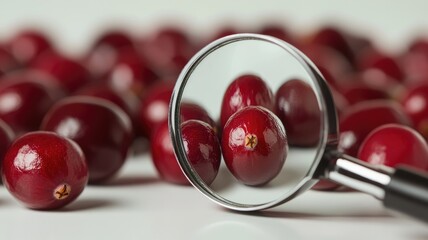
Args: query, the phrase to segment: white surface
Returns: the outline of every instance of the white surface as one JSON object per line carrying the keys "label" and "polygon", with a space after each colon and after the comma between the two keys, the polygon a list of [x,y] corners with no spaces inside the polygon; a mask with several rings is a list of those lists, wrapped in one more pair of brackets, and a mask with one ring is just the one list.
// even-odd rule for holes
{"label": "white surface", "polygon": [[11,197],[4,187],[0,187],[0,239],[64,240],[89,239],[124,239],[128,240],[137,239],[247,239],[272,239],[303,240],[307,239],[330,240],[344,240],[381,239],[396,240],[400,239],[411,240],[419,240],[428,239],[428,226],[402,216],[391,216],[376,199],[359,193],[331,193],[310,191],[286,204],[274,209],[251,214],[232,212],[217,206],[192,187],[171,185],[158,179],[148,155],[143,155],[137,158],[129,159],[120,175],[107,186],[88,186],[76,201],[64,208],[56,211],[37,211],[24,208]]}

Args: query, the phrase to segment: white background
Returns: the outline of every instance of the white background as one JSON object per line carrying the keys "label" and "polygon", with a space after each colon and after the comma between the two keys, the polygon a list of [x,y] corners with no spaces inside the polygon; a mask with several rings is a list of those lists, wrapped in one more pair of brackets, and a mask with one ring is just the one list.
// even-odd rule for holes
{"label": "white background", "polygon": [[[159,181],[147,154],[129,160],[120,175],[112,184],[104,187],[88,187],[77,201],[62,210],[49,212],[27,210],[15,202],[4,188],[0,186],[0,239],[204,239],[350,239],[390,239],[422,240],[428,238],[427,225],[387,212],[375,198],[358,193],[323,193],[311,191],[283,206],[270,211],[254,214],[240,214],[224,210],[212,203],[192,188],[172,185]],[[267,21],[280,20],[292,31],[303,35],[329,22],[369,36],[383,49],[397,53],[415,36],[428,34],[428,0],[365,1],[355,1],[300,1],[276,0],[266,1],[232,0],[203,1],[177,0],[132,0],[115,1],[109,0],[16,0],[10,1],[0,0],[0,42],[6,40],[23,26],[34,25],[46,28],[65,52],[76,54],[83,52],[99,31],[112,26],[125,27],[133,36],[141,36],[155,29],[161,24],[172,21],[183,26],[195,35],[203,35],[211,32],[224,23],[229,22],[245,27],[257,26]]]}

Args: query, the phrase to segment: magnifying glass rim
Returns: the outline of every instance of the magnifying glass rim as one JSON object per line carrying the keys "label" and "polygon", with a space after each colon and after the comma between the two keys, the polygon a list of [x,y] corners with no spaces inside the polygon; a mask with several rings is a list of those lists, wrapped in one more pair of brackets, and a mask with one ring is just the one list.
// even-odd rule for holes
{"label": "magnifying glass rim", "polygon": [[[180,166],[185,175],[194,187],[207,197],[218,204],[230,209],[241,211],[254,211],[273,207],[281,204],[293,198],[302,192],[313,186],[316,182],[314,175],[317,170],[320,163],[326,152],[326,149],[334,148],[337,141],[337,120],[336,113],[332,97],[329,89],[321,73],[311,61],[299,50],[285,41],[270,36],[250,33],[241,33],[224,37],[214,41],[206,46],[193,56],[183,69],[180,74],[172,93],[168,116],[169,128],[175,153]],[[184,145],[182,139],[180,126],[181,122],[180,111],[180,105],[185,86],[193,71],[203,59],[219,48],[232,43],[244,40],[260,40],[274,44],[285,50],[297,60],[305,70],[313,83],[313,87],[316,89],[315,93],[322,116],[321,120],[322,132],[315,159],[305,176],[299,184],[279,198],[265,203],[255,204],[245,204],[239,203],[226,199],[215,192],[205,183],[188,163]]]}

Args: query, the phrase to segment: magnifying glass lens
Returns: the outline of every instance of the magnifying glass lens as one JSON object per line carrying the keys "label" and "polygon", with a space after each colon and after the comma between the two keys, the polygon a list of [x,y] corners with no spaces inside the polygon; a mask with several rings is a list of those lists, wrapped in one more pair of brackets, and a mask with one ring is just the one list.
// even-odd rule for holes
{"label": "magnifying glass lens", "polygon": [[[293,197],[303,190],[311,187],[316,182],[312,179],[313,171],[320,160],[326,139],[322,97],[317,88],[316,77],[307,64],[302,64],[303,59],[296,57],[283,43],[271,38],[260,38],[256,34],[246,37],[238,37],[225,38],[219,42],[209,45],[192,59],[183,71],[177,83],[172,103],[171,122],[173,137],[177,156],[184,171],[193,185],[214,201],[233,209],[250,210],[260,209],[276,205]],[[181,141],[185,133],[181,128],[187,122],[181,117],[188,104],[194,104],[205,110],[211,121],[206,121],[217,135],[221,151],[218,168],[213,168],[215,178],[206,178],[207,172],[197,168],[189,154],[185,151],[192,139]],[[201,156],[209,150],[207,146],[200,143]]]}

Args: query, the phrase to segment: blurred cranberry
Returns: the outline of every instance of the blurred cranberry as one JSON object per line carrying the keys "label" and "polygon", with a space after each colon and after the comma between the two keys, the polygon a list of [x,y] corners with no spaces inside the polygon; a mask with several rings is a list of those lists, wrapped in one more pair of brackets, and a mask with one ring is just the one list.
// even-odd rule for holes
{"label": "blurred cranberry", "polygon": [[400,63],[406,78],[405,80],[407,84],[410,84],[428,81],[428,39],[422,38],[416,38],[413,42],[409,44],[408,51],[404,52],[400,58]]}
{"label": "blurred cranberry", "polygon": [[169,106],[170,101],[173,89],[173,84],[164,82],[160,82],[154,85],[147,91],[145,96],[142,98],[139,110],[138,119],[140,127],[144,136],[150,137],[153,130],[156,126],[167,119]]}
{"label": "blurred cranberry", "polygon": [[88,68],[96,78],[99,78],[106,75],[113,66],[116,61],[117,53],[123,48],[134,48],[134,43],[130,36],[120,30],[111,30],[103,33],[95,40],[92,46],[84,60],[88,67]]}
{"label": "blurred cranberry", "polygon": [[54,105],[44,117],[40,129],[47,131],[52,131],[73,140],[82,148],[88,164],[89,172],[89,183],[101,183],[115,175],[123,165],[127,158],[132,138],[132,128],[130,120],[126,114],[120,108],[108,101],[99,98],[82,96],[66,97]]}
{"label": "blurred cranberry", "polygon": [[21,81],[5,81],[0,83],[0,119],[4,120],[13,130],[19,136],[27,132],[37,130],[43,117],[56,100],[55,96],[43,84],[32,81],[27,81],[23,80]]}
{"label": "blurred cranberry", "polygon": [[143,46],[143,51],[147,58],[151,60],[153,65],[157,67],[162,73],[167,75],[171,74],[171,70],[177,72],[176,67],[177,58],[188,59],[194,54],[196,50],[190,38],[183,30],[173,27],[163,27],[156,32],[150,37],[146,41]]}
{"label": "blurred cranberry", "polygon": [[403,106],[406,113],[411,119],[413,123],[415,129],[426,139],[428,139],[428,82],[426,83],[421,83],[410,88],[406,91],[402,100],[401,101],[402,106]]}
{"label": "blurred cranberry", "polygon": [[10,40],[9,45],[10,52],[21,64],[26,65],[30,64],[38,57],[43,53],[49,50],[53,50],[52,44],[45,34],[39,31],[35,30],[26,30],[19,32]]}
{"label": "blurred cranberry", "polygon": [[[397,61],[393,57],[375,50],[367,52],[361,56],[358,60],[357,65],[359,70],[365,72],[369,71],[374,72],[378,71],[385,74],[393,79],[398,80],[396,81],[402,82],[404,78],[404,75]],[[373,72],[369,74],[374,74]]]}
{"label": "blurred cranberry", "polygon": [[6,48],[0,45],[0,74],[1,76],[1,72],[7,72],[14,69],[18,67],[18,64],[16,60],[6,49]]}
{"label": "blurred cranberry", "polygon": [[[3,160],[6,153],[10,145],[15,138],[15,134],[8,124],[2,120],[0,120],[0,170],[1,172],[2,164]],[[1,184],[1,180],[0,178],[0,182]]]}
{"label": "blurred cranberry", "polygon": [[270,36],[275,37],[284,41],[292,44],[294,42],[293,41],[290,34],[286,29],[285,27],[280,25],[281,24],[274,23],[270,23],[272,24],[266,24],[261,27],[261,29],[259,29],[258,33],[261,34]]}
{"label": "blurred cranberry", "polygon": [[146,88],[158,80],[158,76],[154,73],[149,65],[147,60],[143,59],[133,48],[122,48],[117,54],[116,60],[109,72],[107,79],[108,83],[114,89],[125,94],[128,92],[134,92],[137,96],[141,96]]}
{"label": "blurred cranberry", "polygon": [[64,88],[67,92],[71,93],[84,86],[90,83],[92,79],[91,78],[89,73],[85,67],[75,60],[69,58],[55,53],[46,53],[41,56],[35,60],[32,66],[36,69],[40,70],[52,75]]}
{"label": "blurred cranberry", "polygon": [[372,100],[358,103],[349,107],[341,116],[339,123],[340,136],[339,143],[339,149],[349,155],[356,157],[357,155],[358,149],[366,136],[375,128],[388,123],[396,123],[410,126],[411,124],[410,120],[400,105],[394,101],[390,100]]}
{"label": "blurred cranberry", "polygon": [[384,99],[389,99],[389,97],[388,93],[384,91],[374,87],[367,85],[362,82],[358,82],[360,83],[355,83],[346,87],[341,88],[342,97],[343,95],[350,105],[356,104],[356,103],[369,100]]}
{"label": "blurred cranberry", "polygon": [[375,48],[371,40],[365,36],[358,34],[350,32],[348,32],[347,35],[347,39],[349,44],[356,59],[360,57],[360,55],[367,51],[373,50]]}
{"label": "blurred cranberry", "polygon": [[341,185],[338,184],[330,180],[326,179],[320,179],[312,188],[313,190],[324,191],[332,191],[338,189]]}
{"label": "blurred cranberry", "polygon": [[417,168],[424,171],[428,171],[428,145],[422,136],[413,129],[399,124],[387,124],[374,129],[365,139],[361,145],[358,155],[359,159],[366,161],[372,164],[381,165],[385,165],[391,167],[396,167],[403,164],[412,167]]}
{"label": "blurred cranberry", "polygon": [[[321,124],[319,106],[314,91],[308,84],[301,80],[297,79],[292,79],[282,84],[275,94],[275,106],[274,111],[282,122],[286,130],[288,142],[291,146],[310,147],[316,145],[319,140]],[[306,99],[303,102],[302,99]]]}
{"label": "blurred cranberry", "polygon": [[320,45],[328,47],[334,49],[343,55],[351,64],[355,61],[353,53],[345,34],[337,28],[332,26],[327,26],[318,30],[312,37],[310,43],[316,45]]}

